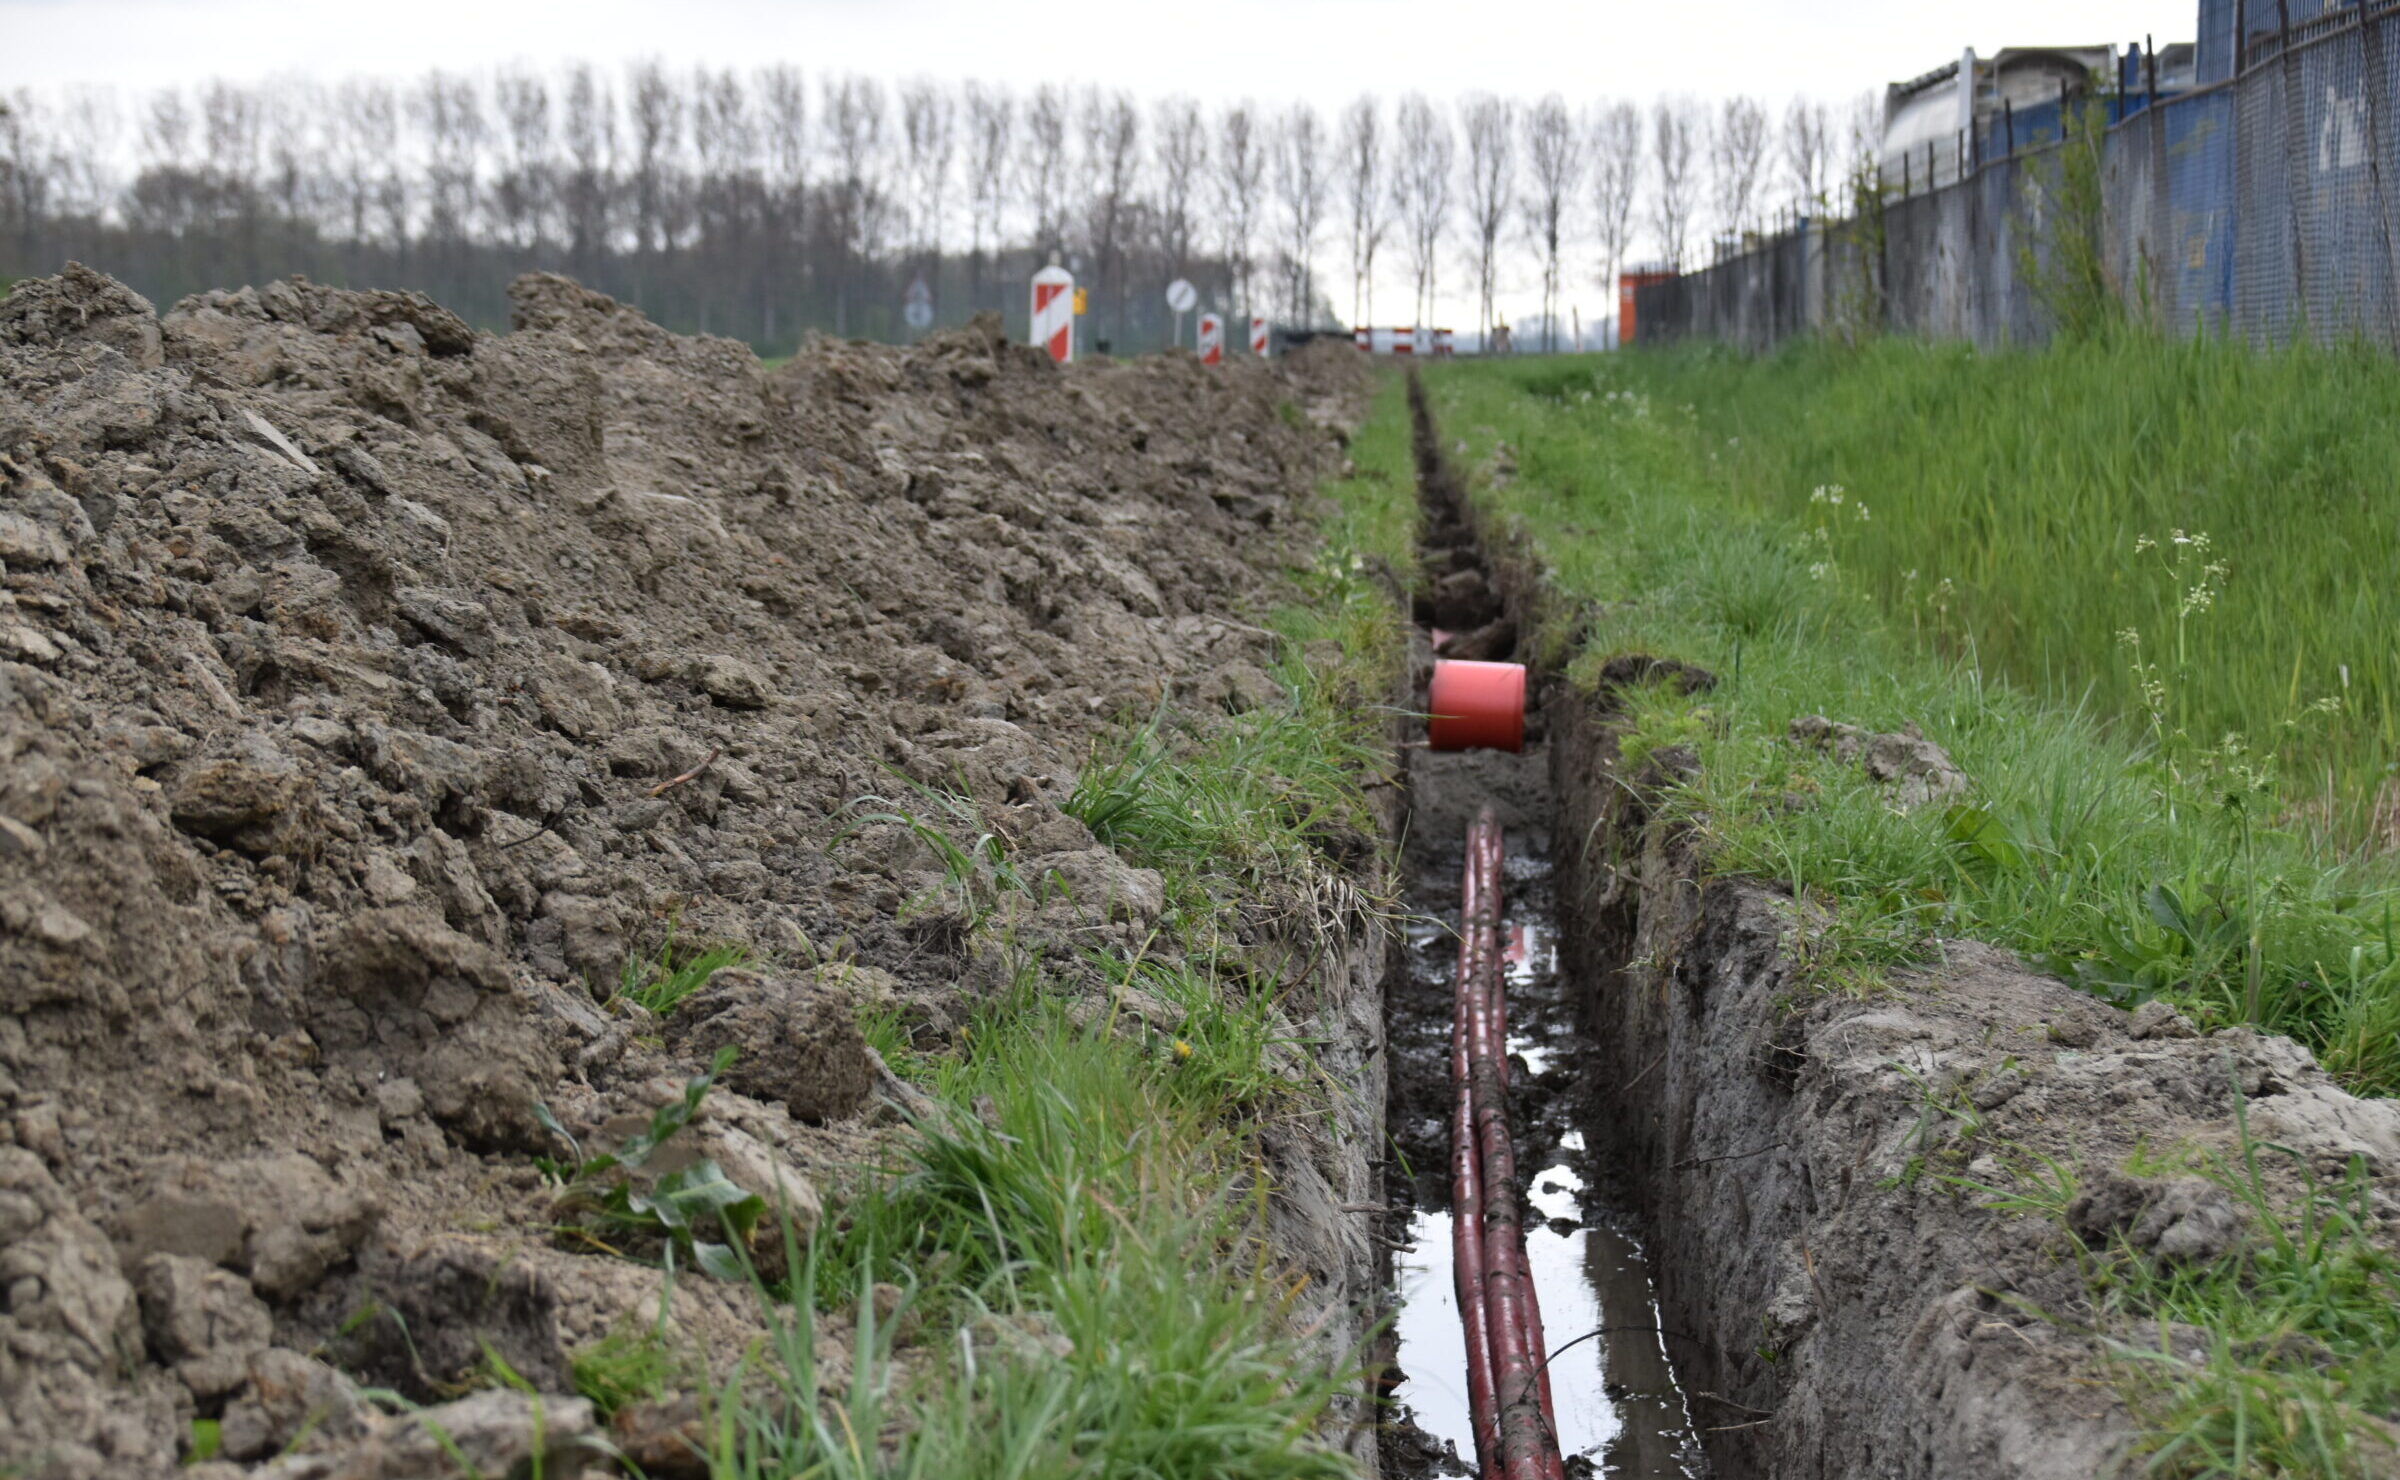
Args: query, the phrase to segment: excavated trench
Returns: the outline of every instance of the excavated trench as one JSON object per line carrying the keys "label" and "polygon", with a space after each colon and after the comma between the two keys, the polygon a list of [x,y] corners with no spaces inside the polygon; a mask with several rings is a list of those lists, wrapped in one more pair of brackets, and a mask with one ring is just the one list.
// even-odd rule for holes
{"label": "excavated trench", "polygon": [[[1669,746],[1631,767],[1617,746],[1615,692],[1641,682],[1712,688],[1712,674],[1664,659],[1622,654],[1602,668],[1594,694],[1534,671],[1523,755],[1407,753],[1409,951],[1387,988],[1396,1320],[1389,1354],[1398,1417],[1383,1448],[1387,1475],[1472,1474],[1447,1258],[1445,1041],[1465,822],[1489,802],[1507,830],[1511,1113],[1540,1246],[1533,1253],[1569,1472],[1636,1476],[2072,1480],[2128,1473],[2143,1453],[2143,1421],[2119,1392],[2120,1352],[2161,1339],[2094,1308],[2079,1272],[2081,1252],[2115,1239],[2188,1237],[2221,1252],[2240,1222],[2219,1189],[2116,1172],[2167,1145],[2229,1145],[2237,1122],[2323,1167],[2400,1165],[2400,1107],[2348,1096],[2294,1044],[2237,1027],[2204,1035],[2160,1003],[2121,1013],[1989,946],[1953,938],[1872,995],[1818,991],[1805,975],[1810,904],[1761,881],[1710,875],[1690,827],[1652,804],[1694,760]],[[1414,399],[1428,594],[1420,623],[1452,634],[1445,656],[1502,659],[1553,621],[1534,558],[1466,504],[1420,395]],[[2082,1168],[2085,1189],[2059,1223],[2009,1215],[1913,1168],[1935,1154],[1985,1183],[2010,1176],[2001,1152]],[[1925,1086],[1952,1085],[1975,1113],[1938,1125]],[[2198,1361],[2207,1336],[2182,1327],[2178,1360]],[[2147,1209],[2130,1234],[2114,1208]]]}
{"label": "excavated trench", "polygon": [[[1527,1204],[1526,1250],[1547,1331],[1559,1446],[1572,1474],[1680,1478],[1708,1473],[1689,1403],[1676,1378],[1648,1264],[1621,1186],[1585,1136],[1597,1086],[1589,1082],[1578,984],[1562,972],[1551,856],[1556,817],[1539,709],[1533,709],[1523,752],[1435,752],[1415,743],[1404,750],[1407,810],[1403,855],[1405,942],[1387,984],[1389,1188],[1394,1316],[1384,1352],[1397,1419],[1383,1449],[1386,1476],[1451,1476],[1476,1474],[1463,1339],[1452,1271],[1449,1050],[1467,826],[1481,808],[1492,807],[1505,835],[1502,953],[1505,961],[1511,1126]],[[1439,455],[1422,402],[1414,397],[1429,593],[1417,610],[1413,691],[1423,694],[1437,642],[1448,656],[1515,659],[1515,629]]]}

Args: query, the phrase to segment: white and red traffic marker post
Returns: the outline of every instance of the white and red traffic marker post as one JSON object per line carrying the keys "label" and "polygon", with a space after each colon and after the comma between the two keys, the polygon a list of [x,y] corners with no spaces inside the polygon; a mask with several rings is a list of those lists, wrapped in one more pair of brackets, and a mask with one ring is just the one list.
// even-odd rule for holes
{"label": "white and red traffic marker post", "polygon": [[1218,314],[1210,312],[1201,314],[1198,320],[1198,354],[1202,363],[1208,365],[1221,364],[1223,359],[1223,320]]}
{"label": "white and red traffic marker post", "polygon": [[1264,316],[1254,315],[1249,318],[1250,352],[1255,356],[1263,358],[1269,354],[1269,336],[1268,321]]}
{"label": "white and red traffic marker post", "polygon": [[1063,267],[1053,264],[1036,272],[1031,281],[1031,338],[1033,343],[1046,349],[1056,363],[1070,363],[1074,356],[1074,278]]}

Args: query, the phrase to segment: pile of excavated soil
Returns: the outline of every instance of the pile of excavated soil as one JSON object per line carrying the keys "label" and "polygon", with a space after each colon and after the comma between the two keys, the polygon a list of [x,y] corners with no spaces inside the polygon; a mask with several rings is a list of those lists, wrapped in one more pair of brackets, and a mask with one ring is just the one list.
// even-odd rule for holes
{"label": "pile of excavated soil", "polygon": [[[423,297],[287,283],[187,299],[165,315],[108,278],[76,267],[0,303],[0,1470],[57,1478],[166,1472],[197,1418],[221,1421],[220,1464],[270,1459],[276,1474],[404,1475],[443,1468],[425,1429],[350,1411],[327,1362],[425,1403],[456,1398],[494,1354],[544,1393],[566,1393],[568,1353],[659,1302],[660,1275],[639,1261],[561,1247],[533,1157],[563,1150],[537,1123],[537,1103],[588,1144],[605,1144],[729,1044],[744,1049],[693,1135],[746,1187],[780,1190],[804,1222],[895,1121],[853,1014],[886,998],[935,1044],[1014,967],[978,950],[932,852],[861,797],[913,797],[902,778],[971,796],[1025,874],[1064,882],[1012,934],[1067,949],[1142,934],[1161,908],[1159,879],[1105,849],[1059,805],[1104,726],[1169,698],[1237,707],[1267,693],[1272,639],[1245,622],[1303,532],[1297,517],[1364,397],[1354,356],[1205,369],[1187,357],[1059,370],[985,321],[906,350],[821,341],[772,374],[736,342],[674,336],[559,277],[517,283],[515,333],[482,335]],[[677,941],[741,942],[758,955],[661,1023],[612,994],[673,929]],[[522,1454],[526,1401],[488,1389],[448,1408],[449,1439],[501,1466]],[[748,1296],[690,1276],[675,1283],[671,1325],[703,1349],[739,1345]],[[554,1446],[592,1420],[565,1398],[537,1426]]]}

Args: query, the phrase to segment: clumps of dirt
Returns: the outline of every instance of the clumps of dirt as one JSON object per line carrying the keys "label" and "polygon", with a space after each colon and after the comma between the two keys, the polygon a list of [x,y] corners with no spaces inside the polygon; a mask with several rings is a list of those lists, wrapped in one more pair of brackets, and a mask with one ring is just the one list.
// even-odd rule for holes
{"label": "clumps of dirt", "polygon": [[1794,718],[1788,731],[1791,741],[1829,754],[1839,763],[1858,766],[1874,783],[1889,788],[1894,804],[1904,811],[1961,796],[1968,790],[1969,780],[1943,747],[1927,739],[1912,720],[1900,732],[1878,733],[1813,714]]}
{"label": "clumps of dirt", "polygon": [[[668,1101],[720,1046],[743,1051],[690,1132],[712,1157],[816,1216],[817,1184],[865,1162],[893,1121],[854,1019],[859,1001],[892,1002],[936,1041],[1012,968],[978,958],[939,860],[905,824],[861,821],[860,797],[961,793],[1000,838],[1075,884],[1018,922],[1018,947],[1070,949],[1140,928],[1159,891],[1059,809],[1092,740],[1120,714],[1199,694],[1239,704],[1273,654],[1244,611],[1275,586],[1305,503],[1364,399],[1355,355],[1205,369],[1187,357],[1059,370],[985,319],[904,350],[819,340],[772,374],[737,342],[675,336],[560,277],[518,282],[515,333],[484,335],[418,294],[337,291],[298,279],[187,299],[162,316],[120,283],[75,266],[0,303],[0,1468],[47,1478],[164,1472],[201,1418],[220,1421],[221,1461],[264,1459],[294,1439],[364,1457],[342,1474],[428,1474],[431,1425],[350,1413],[320,1353],[435,1401],[488,1349],[557,1393],[572,1351],[662,1295],[656,1270],[556,1247],[532,1152],[560,1153],[534,1108],[588,1139]],[[437,1421],[502,1471],[595,1421],[569,1401],[480,1393]],[[669,933],[750,952],[660,1024],[615,993]],[[733,1296],[685,1278],[670,1307],[678,1337],[732,1354],[747,1329]],[[283,1459],[273,1474],[330,1473],[321,1454]]]}

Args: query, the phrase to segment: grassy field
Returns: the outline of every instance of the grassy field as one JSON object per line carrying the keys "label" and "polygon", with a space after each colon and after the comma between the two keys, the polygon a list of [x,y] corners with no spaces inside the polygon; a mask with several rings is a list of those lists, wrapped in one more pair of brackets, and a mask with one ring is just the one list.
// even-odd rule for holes
{"label": "grassy field", "polygon": [[[2277,793],[2344,844],[2400,847],[2400,589],[2383,564],[2400,545],[2400,501],[2390,490],[2400,459],[2400,365],[2373,349],[2304,347],[2264,354],[2230,342],[2170,342],[2123,333],[2030,354],[1983,357],[1962,346],[1885,339],[1860,349],[1811,342],[1759,360],[1707,348],[1627,358],[1613,375],[1663,413],[1693,407],[1698,447],[1742,502],[1779,515],[1822,544],[1813,555],[1926,643],[2053,700],[2078,705],[2186,769],[2236,746],[2249,767],[2274,769]],[[1820,489],[1844,495],[1840,510],[1811,502]]]}
{"label": "grassy field", "polygon": [[[1331,1401],[1361,1375],[1312,1351],[1290,1317],[1298,1286],[1267,1249],[1258,1131],[1277,1117],[1320,1114],[1332,1086],[1293,1080],[1283,963],[1248,958],[1236,925],[1260,912],[1315,911],[1320,920],[1377,906],[1331,856],[1374,828],[1363,788],[1385,765],[1383,704],[1402,658],[1403,609],[1383,572],[1413,563],[1414,499],[1406,416],[1395,385],[1354,453],[1358,473],[1328,489],[1322,546],[1279,610],[1256,613],[1284,638],[1281,702],[1236,715],[1133,715],[1090,762],[1067,808],[1128,857],[1166,877],[1168,915],[1147,948],[1030,966],[1005,998],[984,1005],[954,1047],[921,1053],[889,1013],[864,1019],[870,1039],[934,1104],[904,1162],[835,1209],[811,1247],[789,1253],[796,1277],[760,1287],[775,1338],[719,1389],[709,1417],[709,1469],[714,1476],[1032,1480],[1068,1474],[1310,1480],[1354,1473],[1317,1430]],[[960,799],[918,794],[869,806],[910,806],[986,930],[1006,930],[1000,896],[1027,886]],[[1084,1012],[1060,978],[1103,971],[1183,1009],[1173,1032],[1142,1034]],[[592,1356],[584,1390],[622,1403],[663,1377],[655,1354],[633,1340]],[[848,1367],[839,1402],[816,1401],[839,1362]],[[841,1332],[840,1358],[828,1360],[825,1331]]]}
{"label": "grassy field", "polygon": [[[1831,923],[1806,965],[1826,990],[1869,990],[1884,967],[1923,957],[1936,936],[1989,939],[2121,1006],[2161,996],[2207,1024],[2251,1022],[2297,1037],[2361,1092],[2400,1091],[2400,967],[2390,866],[2331,845],[2260,747],[2177,741],[2223,705],[2240,712],[2252,654],[2209,631],[2248,572],[2342,561],[2313,531],[2246,519],[2203,551],[2173,543],[2173,523],[2137,558],[2129,536],[2166,507],[2126,502],[2127,464],[2074,452],[2051,424],[2022,433],[2045,454],[2006,449],[1997,423],[1967,439],[1936,410],[2034,393],[2051,357],[1974,362],[1950,352],[1889,344],[1848,362],[1825,350],[1749,366],[1703,354],[1460,365],[1426,373],[1437,423],[1491,507],[1534,546],[1567,619],[1536,638],[1588,680],[1609,656],[1636,651],[1702,664],[1720,681],[1696,697],[1659,688],[1628,695],[1627,758],[1673,743],[1697,752],[1700,774],[1661,803],[1703,833],[1713,869],[1777,880],[1824,906]],[[2127,1390],[2155,1425],[2152,1473],[2179,1477],[2367,1474],[2378,1423],[2400,1411],[2393,1262],[2370,1238],[2363,1191],[2331,1189],[2303,1211],[2256,1205],[2257,1245],[2193,1276],[2144,1283],[2134,1268],[2094,1269],[2095,1298],[2140,1317],[2189,1321],[2218,1338],[2210,1364],[2172,1377],[2128,1368]],[[1791,720],[1812,713],[1886,732],[1915,722],[1963,767],[1972,789],[1956,803],[1901,812],[1861,772],[1786,739]],[[2082,607],[2090,633],[2058,611],[2009,613],[2014,591],[2072,593],[2074,569],[2099,571],[2076,531],[2091,512],[2094,551],[2117,538],[2124,575]],[[2292,711],[2289,643],[2365,640],[2346,607],[2338,617],[2289,617],[2272,714]],[[1911,531],[1987,583],[1974,603],[1923,589],[1932,558],[1908,559]],[[1970,518],[1965,489],[2000,486],[2002,456],[2051,462],[2044,492],[1988,493]],[[2120,658],[2110,624],[2142,631],[2141,660],[2158,666],[2129,686],[2102,687],[2101,670]],[[2114,351],[2074,351],[2070,372],[2096,398]],[[2181,597],[2155,601],[2143,563],[2182,559]],[[2361,727],[2314,741],[2353,765],[2372,745],[2360,715]],[[2324,1366],[2274,1355],[2295,1331],[2334,1354]],[[1995,672],[1989,630],[2009,633],[2025,681]],[[2337,374],[2331,362],[2266,368],[2260,375]],[[2161,349],[2187,372],[2214,353]],[[2317,458],[2363,472],[2350,451],[2327,446]],[[2090,677],[2067,677],[2069,652],[2094,665]],[[2046,540],[2050,565],[2010,546]]]}
{"label": "grassy field", "polygon": [[[2120,1005],[2163,995],[2204,1023],[2249,1022],[2293,1035],[2363,1091],[2400,1091],[2400,954],[2391,866],[2341,851],[2287,801],[2269,757],[2256,749],[2165,745],[2133,714],[2113,714],[2096,699],[2068,705],[1989,671],[1965,617],[1947,616],[1963,640],[1945,643],[1846,564],[1891,521],[1852,491],[1781,501],[1728,472],[1728,447],[1703,414],[1651,392],[1700,371],[1628,357],[1466,368],[1434,381],[1448,430],[1508,442],[1519,471],[1495,496],[1539,544],[1563,593],[1592,606],[1592,654],[1640,649],[1703,663],[1728,681],[1702,702],[1652,695],[1644,724],[1699,746],[1708,765],[1693,807],[1711,820],[1722,866],[1774,877],[1845,902],[1836,970],[1900,958],[1934,933],[1982,937],[2016,949]],[[1971,805],[1901,814],[1837,765],[1802,756],[1782,739],[1792,718],[1816,712],[1886,731],[1913,721],[1949,750],[1975,783]],[[2164,710],[2236,652],[2189,635],[2221,610],[2189,613],[2180,644],[2173,608],[2143,641],[2158,663]],[[1752,432],[1748,456],[1763,464],[1793,455],[1759,445],[1776,434]],[[1796,788],[1823,804],[1794,810],[1773,803]],[[1928,433],[1891,433],[1887,442],[1940,442]],[[1728,386],[1764,371],[1723,370]]]}

